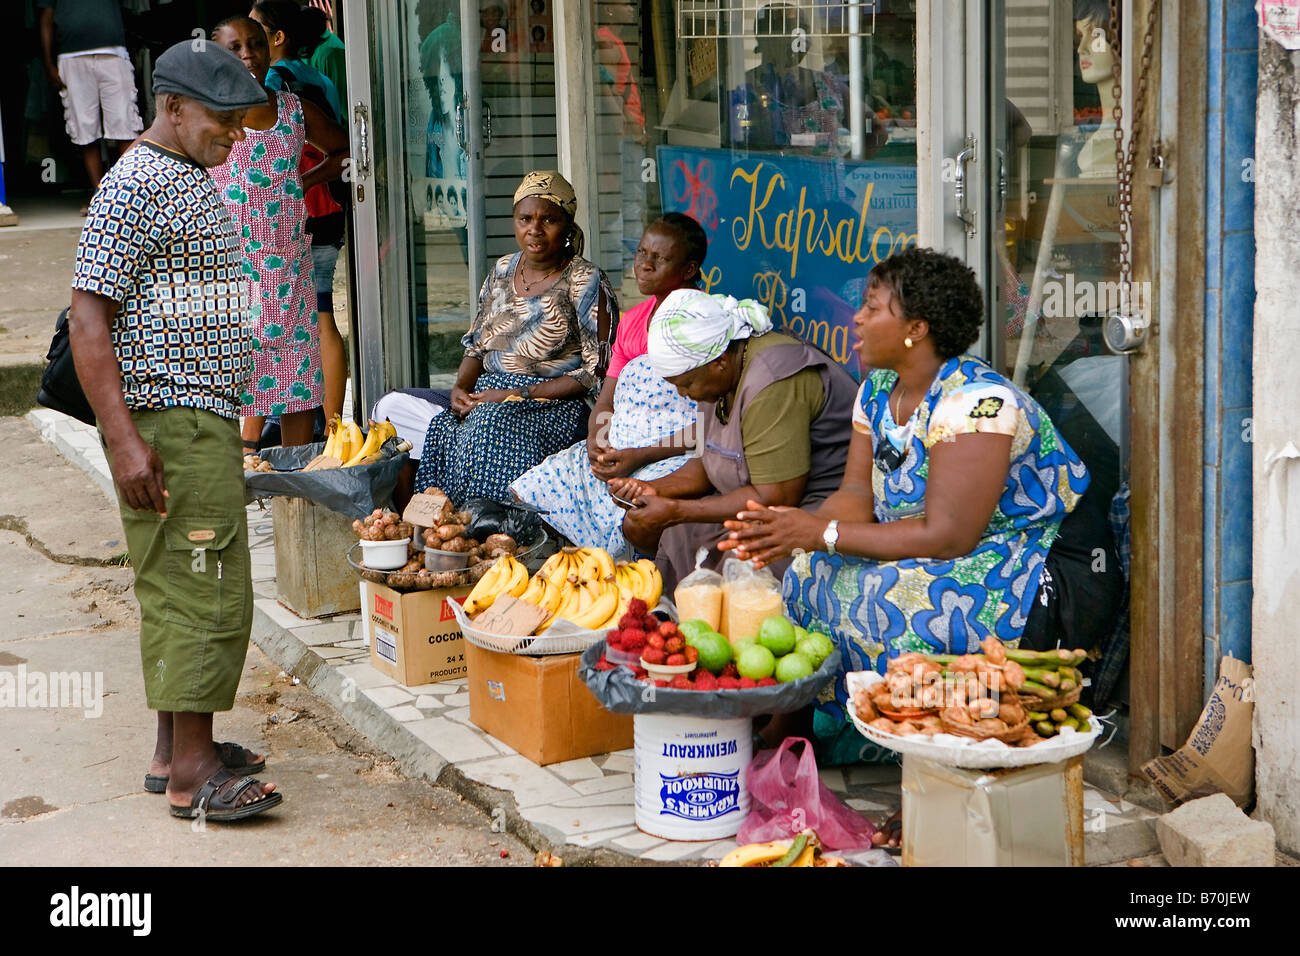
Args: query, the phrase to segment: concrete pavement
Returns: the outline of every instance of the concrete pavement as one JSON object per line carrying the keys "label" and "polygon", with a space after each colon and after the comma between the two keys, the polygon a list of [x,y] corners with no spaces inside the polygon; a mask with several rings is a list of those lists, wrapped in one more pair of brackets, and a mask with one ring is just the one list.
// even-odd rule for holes
{"label": "concrete pavement", "polygon": [[[168,815],[164,797],[143,792],[143,777],[152,748],[155,720],[144,704],[130,569],[113,565],[123,549],[115,509],[85,475],[65,461],[22,420],[0,418],[0,445],[11,452],[0,517],[0,574],[8,584],[0,599],[0,673],[14,676],[0,679],[0,859],[16,865],[368,864],[518,865],[532,863],[532,851],[508,833],[494,831],[494,820],[452,792],[400,774],[393,761],[344,723],[303,685],[296,685],[257,649],[251,648],[233,712],[216,716],[218,734],[267,754],[270,779],[286,794],[282,806],[245,823],[199,828]],[[77,706],[50,706],[61,701],[35,699],[34,675],[70,675],[90,675]],[[6,700],[19,674],[27,675],[28,693]]]}

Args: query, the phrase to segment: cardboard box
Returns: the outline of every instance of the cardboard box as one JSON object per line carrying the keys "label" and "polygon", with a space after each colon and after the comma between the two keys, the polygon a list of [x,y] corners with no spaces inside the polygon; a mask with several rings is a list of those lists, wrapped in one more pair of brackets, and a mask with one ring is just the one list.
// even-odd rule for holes
{"label": "cardboard box", "polygon": [[455,600],[462,603],[471,590],[470,586],[403,593],[373,582],[361,581],[362,622],[365,638],[369,644],[371,666],[408,687],[451,680],[466,676],[465,640],[448,602]]}
{"label": "cardboard box", "polygon": [[613,714],[604,708],[578,676],[579,653],[538,657],[492,652],[467,642],[465,648],[469,669],[470,721],[540,766],[633,747],[633,716]]}
{"label": "cardboard box", "polygon": [[1063,762],[1000,770],[970,770],[953,768],[905,753],[902,766],[903,864],[909,866],[1084,866],[1083,836],[1082,755]]}

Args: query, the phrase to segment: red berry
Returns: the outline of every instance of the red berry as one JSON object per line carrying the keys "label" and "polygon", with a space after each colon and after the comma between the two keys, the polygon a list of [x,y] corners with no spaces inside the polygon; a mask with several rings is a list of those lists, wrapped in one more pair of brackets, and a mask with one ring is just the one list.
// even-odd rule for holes
{"label": "red berry", "polygon": [[652,682],[655,687],[669,687],[669,682],[665,680],[660,679],[656,679]]}
{"label": "red berry", "polygon": [[619,620],[618,625],[620,629],[628,629],[640,627],[641,623],[640,619],[628,612]]}
{"label": "red berry", "polygon": [[686,646],[683,638],[679,636],[672,636],[665,639],[664,648],[669,654],[681,653]]}
{"label": "red berry", "polygon": [[665,649],[665,639],[660,633],[652,633],[647,635],[646,643],[648,647],[659,649]]}
{"label": "red berry", "polygon": [[659,625],[659,631],[666,636],[669,636],[678,633],[678,629],[675,623],[671,621],[665,621]]}
{"label": "red berry", "polygon": [[683,652],[688,663],[696,663],[699,657],[699,653],[697,648],[693,646],[688,645],[684,647]]}
{"label": "red berry", "polygon": [[606,640],[608,646],[619,648],[623,648],[623,632],[616,630],[608,633]]}
{"label": "red berry", "polygon": [[716,690],[718,687],[717,679],[711,673],[706,670],[699,674],[694,683],[694,689],[702,691],[707,691]]}
{"label": "red berry", "polygon": [[775,686],[779,683],[774,677],[766,677],[758,681],[757,686],[760,687],[766,687]]}
{"label": "red berry", "polygon": [[673,677],[669,685],[672,689],[679,689],[688,690],[692,689],[692,685],[688,675],[680,674]]}
{"label": "red berry", "polygon": [[627,615],[637,619],[643,618],[647,613],[648,609],[645,601],[639,598],[634,598],[629,602]]}
{"label": "red berry", "polygon": [[758,686],[757,682],[751,678],[745,677],[741,677],[739,680],[739,687],[742,689],[751,689]]}
{"label": "red berry", "polygon": [[717,679],[717,685],[719,689],[737,689],[741,686],[738,678],[730,676],[722,676]]}
{"label": "red berry", "polygon": [[648,676],[648,672],[643,667],[637,666],[634,669],[634,676],[638,679],[642,679]]}
{"label": "red berry", "polygon": [[595,669],[599,671],[607,671],[616,669],[617,665],[611,663],[603,656],[595,663]]}
{"label": "red berry", "polygon": [[646,663],[657,665],[664,664],[667,656],[662,648],[647,647],[642,653],[642,658]]}
{"label": "red berry", "polygon": [[729,662],[724,667],[720,673],[720,676],[723,677],[735,679],[739,680],[739,675],[738,670],[734,662]]}
{"label": "red berry", "polygon": [[626,640],[622,646],[625,651],[632,652],[638,652],[643,650],[646,646],[646,642],[644,638],[638,638],[634,640]]}
{"label": "red berry", "polygon": [[684,654],[677,653],[667,655],[665,663],[668,666],[682,666],[687,664],[688,662]]}
{"label": "red berry", "polygon": [[509,851],[505,849],[501,849],[499,854],[500,858],[504,859],[509,857]]}

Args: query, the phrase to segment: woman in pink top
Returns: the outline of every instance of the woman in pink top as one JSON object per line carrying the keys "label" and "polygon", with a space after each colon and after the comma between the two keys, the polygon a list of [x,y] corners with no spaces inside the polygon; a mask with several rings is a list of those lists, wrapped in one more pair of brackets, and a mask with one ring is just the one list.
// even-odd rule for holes
{"label": "woman in pink top", "polygon": [[660,301],[675,289],[694,288],[707,251],[707,236],[697,221],[679,213],[669,213],[646,228],[634,258],[638,290],[649,298],[621,316],[606,378],[589,420],[588,438],[548,458],[512,483],[510,489],[518,499],[550,512],[545,520],[574,545],[603,548],[617,557],[631,552],[622,532],[623,513],[609,496],[605,482],[614,477],[632,476],[648,481],[679,469],[694,447],[695,404],[650,370],[645,358],[649,321]]}

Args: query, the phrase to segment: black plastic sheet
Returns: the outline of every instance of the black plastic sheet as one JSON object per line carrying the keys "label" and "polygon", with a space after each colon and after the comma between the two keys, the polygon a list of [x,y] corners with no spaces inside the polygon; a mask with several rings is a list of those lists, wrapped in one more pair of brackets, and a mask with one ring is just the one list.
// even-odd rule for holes
{"label": "black plastic sheet", "polygon": [[485,498],[470,498],[460,510],[470,513],[471,518],[467,526],[466,535],[482,542],[493,534],[505,534],[519,542],[536,540],[541,528],[541,521],[536,511],[532,508]]}
{"label": "black plastic sheet", "polygon": [[581,658],[579,675],[604,707],[614,713],[659,714],[718,719],[740,718],[797,711],[813,703],[821,691],[837,676],[840,666],[840,653],[837,648],[813,675],[799,680],[773,686],[739,690],[698,691],[656,687],[638,680],[627,666],[621,666],[611,670],[596,670],[595,665],[605,651],[605,641],[599,641],[584,652]]}
{"label": "black plastic sheet", "polygon": [[307,499],[353,519],[364,518],[375,509],[389,504],[400,472],[410,455],[403,452],[370,464],[343,468],[304,472],[300,470],[323,451],[324,443],[299,446],[266,448],[258,453],[275,470],[271,472],[245,472],[247,499],[275,497],[297,497]]}

